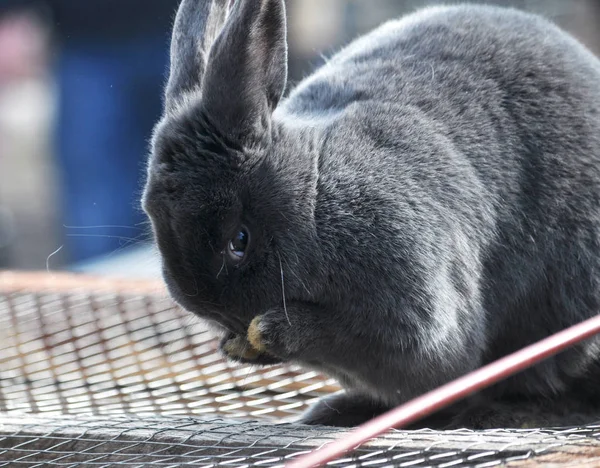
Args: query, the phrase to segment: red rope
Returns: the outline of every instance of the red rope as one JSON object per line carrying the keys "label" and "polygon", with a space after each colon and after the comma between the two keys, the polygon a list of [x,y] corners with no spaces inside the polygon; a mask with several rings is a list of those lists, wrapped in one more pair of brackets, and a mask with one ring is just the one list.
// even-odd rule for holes
{"label": "red rope", "polygon": [[600,333],[600,315],[571,327],[483,367],[402,405],[358,427],[346,436],[288,463],[285,468],[311,468],[320,466],[341,456],[368,441],[392,429],[410,424],[484,388],[488,387],[541,361],[593,336]]}

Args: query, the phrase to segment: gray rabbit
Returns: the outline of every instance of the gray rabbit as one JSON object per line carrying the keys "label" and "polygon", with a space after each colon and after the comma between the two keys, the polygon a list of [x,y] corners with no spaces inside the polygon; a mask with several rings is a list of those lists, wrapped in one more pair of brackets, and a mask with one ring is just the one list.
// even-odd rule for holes
{"label": "gray rabbit", "polygon": [[[155,128],[143,205],[150,218],[163,263],[164,278],[173,297],[185,308],[214,324],[223,335],[221,350],[234,360],[261,365],[292,361],[336,378],[346,390],[323,400],[301,417],[301,423],[352,426],[535,341],[599,313],[600,286],[600,62],[576,40],[542,18],[514,10],[485,6],[430,7],[382,26],[343,49],[283,98],[287,76],[286,18],[284,0],[183,0],[175,21],[164,116]],[[435,427],[486,427],[579,423],[598,414],[600,395],[600,340],[590,340],[421,423]]]}

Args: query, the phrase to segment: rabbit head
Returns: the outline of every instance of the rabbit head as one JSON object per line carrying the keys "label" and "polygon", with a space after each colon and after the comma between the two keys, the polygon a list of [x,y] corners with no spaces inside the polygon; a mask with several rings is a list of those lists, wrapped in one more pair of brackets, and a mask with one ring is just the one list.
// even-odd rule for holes
{"label": "rabbit head", "polygon": [[308,158],[292,153],[299,146],[298,138],[279,144],[282,137],[273,122],[272,114],[284,92],[287,76],[286,18],[283,0],[183,0],[175,21],[171,50],[171,69],[165,97],[165,112],[154,133],[143,206],[150,218],[163,262],[163,274],[172,296],[187,309],[218,324],[233,333],[244,334],[253,317],[270,305],[282,302],[282,264],[296,261],[295,269],[310,268],[300,252],[316,250],[310,200],[314,182]]}

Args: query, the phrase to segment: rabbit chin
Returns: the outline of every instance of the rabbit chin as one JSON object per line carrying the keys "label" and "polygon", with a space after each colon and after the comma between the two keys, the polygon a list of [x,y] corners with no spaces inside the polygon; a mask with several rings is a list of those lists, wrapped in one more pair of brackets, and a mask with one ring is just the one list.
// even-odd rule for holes
{"label": "rabbit chin", "polygon": [[[226,326],[215,320],[206,318],[199,316],[202,320],[203,324],[208,330],[212,334],[219,339],[223,339],[231,334],[231,333]],[[194,314],[197,315],[199,314]]]}
{"label": "rabbit chin", "polygon": [[238,318],[232,313],[228,313],[225,307],[218,304],[206,302],[196,294],[186,294],[173,278],[169,275],[164,275],[164,280],[171,298],[182,308],[204,321],[211,331],[220,337],[231,333],[244,336],[246,332],[248,325]]}
{"label": "rabbit chin", "polygon": [[228,314],[226,311],[208,306],[196,307],[186,307],[178,301],[175,301],[187,311],[198,317],[205,327],[218,338],[223,338],[229,335],[241,336],[245,336],[247,327],[241,320],[235,318],[233,314]]}

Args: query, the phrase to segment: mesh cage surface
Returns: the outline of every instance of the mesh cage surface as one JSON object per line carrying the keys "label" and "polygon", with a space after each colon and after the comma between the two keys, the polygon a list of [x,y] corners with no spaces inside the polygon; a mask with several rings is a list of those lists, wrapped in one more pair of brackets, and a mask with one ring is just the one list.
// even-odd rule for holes
{"label": "mesh cage surface", "polygon": [[[217,352],[217,343],[210,333],[168,299],[160,284],[151,282],[120,282],[76,276],[0,273],[0,466],[136,466],[281,466],[289,459],[344,435],[344,431],[295,425],[290,422],[317,398],[338,390],[336,383],[316,373],[285,366],[258,368],[227,363]],[[551,430],[433,432],[429,431],[393,432],[366,445],[333,466],[498,466],[535,466],[547,464],[558,466],[600,466],[600,426]]]}
{"label": "mesh cage surface", "polygon": [[217,353],[217,342],[208,330],[201,327],[195,319],[168,300],[160,287],[142,289],[143,283],[136,284],[138,293],[112,291],[106,286],[94,291],[89,283],[70,283],[63,279],[62,288],[29,291],[22,285],[0,294],[0,410],[12,415],[21,413],[111,415],[134,414],[140,416],[211,415],[281,421],[296,415],[313,399],[339,389],[333,381],[328,381],[314,372],[306,372],[286,367],[256,368],[228,363]]}

